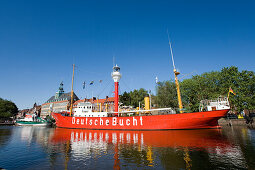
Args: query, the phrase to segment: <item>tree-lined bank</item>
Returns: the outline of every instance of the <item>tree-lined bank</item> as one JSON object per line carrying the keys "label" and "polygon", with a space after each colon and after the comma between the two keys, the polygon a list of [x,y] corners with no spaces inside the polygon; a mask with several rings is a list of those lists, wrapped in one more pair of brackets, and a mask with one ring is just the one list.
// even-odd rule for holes
{"label": "tree-lined bank", "polygon": [[[237,67],[231,66],[233,67],[224,67],[221,71],[217,71],[207,72],[200,75],[196,75],[189,79],[186,79],[180,82],[179,82],[181,90],[181,95],[184,107],[186,111],[191,112],[198,111],[199,107],[200,101],[206,99],[214,99],[220,96],[228,96],[230,86],[237,95],[230,94],[229,100],[233,111],[240,112],[245,109],[251,110],[255,109],[255,75],[253,71],[246,71],[248,70],[239,71]],[[168,107],[177,108],[178,106],[176,86],[174,81],[165,81],[161,82],[158,82],[156,88],[156,96],[152,96],[152,104],[158,107]],[[141,89],[129,92],[125,92],[121,95],[120,100],[124,105],[131,105],[137,107],[137,103],[142,102],[145,95],[146,90]]]}

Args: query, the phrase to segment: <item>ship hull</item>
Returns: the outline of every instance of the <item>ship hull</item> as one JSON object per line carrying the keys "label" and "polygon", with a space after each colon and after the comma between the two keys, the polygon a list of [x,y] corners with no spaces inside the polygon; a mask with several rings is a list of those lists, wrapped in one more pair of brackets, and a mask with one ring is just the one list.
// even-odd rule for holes
{"label": "ship hull", "polygon": [[229,109],[225,109],[227,110],[222,110],[203,112],[188,113],[176,114],[160,115],[140,116],[118,117],[75,117],[65,116],[60,113],[52,113],[52,116],[55,118],[57,127],[67,128],[88,129],[92,129],[115,130],[165,130],[188,129],[200,129],[217,128],[221,128],[218,124],[218,119],[219,119],[226,115]]}
{"label": "ship hull", "polygon": [[46,122],[36,122],[22,121],[17,121],[16,124],[18,126],[49,126],[50,124]]}

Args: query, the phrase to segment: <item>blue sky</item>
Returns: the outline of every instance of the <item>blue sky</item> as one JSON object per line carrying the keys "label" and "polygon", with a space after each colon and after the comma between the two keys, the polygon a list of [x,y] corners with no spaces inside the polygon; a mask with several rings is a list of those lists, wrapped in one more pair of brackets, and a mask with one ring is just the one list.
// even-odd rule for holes
{"label": "blue sky", "polygon": [[[120,92],[128,91],[142,87],[148,90],[155,91],[155,79],[157,75],[160,81],[173,79],[172,66],[166,30],[169,30],[172,43],[176,66],[184,75],[194,71],[193,75],[211,71],[220,71],[223,67],[236,66],[241,70],[248,70],[255,71],[255,1],[222,1],[186,1],[182,0],[170,1],[153,1],[149,0],[143,1],[100,1],[96,0],[90,1],[65,1],[61,0],[57,1],[38,0],[28,1],[1,0],[0,5],[0,75],[1,79],[0,88],[0,97],[15,102],[20,109],[29,108],[36,102],[42,104],[56,92],[62,80],[64,84],[64,91],[69,92],[71,88],[72,62],[76,64],[75,81],[74,89],[79,98],[89,97],[98,95],[102,98],[107,95],[112,97],[113,85],[110,74],[112,70],[114,55],[116,63],[121,67],[122,78],[120,82]],[[86,81],[87,85],[92,80],[96,81],[93,86],[86,86],[86,90],[82,90],[82,82]],[[100,85],[99,80],[104,80]]]}

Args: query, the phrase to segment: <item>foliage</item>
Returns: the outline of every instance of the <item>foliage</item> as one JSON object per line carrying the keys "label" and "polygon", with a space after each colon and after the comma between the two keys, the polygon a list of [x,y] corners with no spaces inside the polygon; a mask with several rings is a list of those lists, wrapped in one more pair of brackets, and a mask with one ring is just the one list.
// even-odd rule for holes
{"label": "foliage", "polygon": [[3,119],[9,118],[16,115],[18,113],[18,109],[16,105],[12,102],[7,100],[5,100],[1,98],[0,99],[0,118],[5,118]]}
{"label": "foliage", "polygon": [[124,106],[128,106],[131,105],[131,100],[130,93],[127,93],[126,91],[121,95],[120,96],[120,102],[123,103]]}
{"label": "foliage", "polygon": [[156,101],[158,106],[161,107],[174,107],[174,108],[178,106],[177,95],[175,84],[175,83],[170,81],[167,81],[163,82],[159,82],[157,85],[157,96]]}
{"label": "foliage", "polygon": [[[255,89],[255,75],[253,71],[245,71],[239,72],[237,67],[231,66],[233,67],[226,67],[219,71],[207,72],[200,75],[193,76],[191,79],[187,79],[180,82],[181,95],[184,107],[188,110],[193,111],[198,111],[200,101],[206,99],[214,99],[220,96],[228,96],[229,87],[231,87],[236,94],[236,95],[231,94],[229,99],[231,104],[232,109],[239,112],[244,109],[255,109],[255,97],[254,93]],[[159,82],[157,88],[157,102],[160,107],[165,106],[174,108],[178,106],[177,103],[176,87],[174,82],[166,81],[168,82]]]}
{"label": "foliage", "polygon": [[130,106],[138,107],[139,105],[139,101],[142,107],[142,104],[144,104],[144,96],[145,98],[148,94],[148,93],[145,89],[141,88],[138,90],[134,90],[129,92],[125,92],[121,95],[120,96],[120,102],[124,104],[123,105],[127,106],[132,105]]}

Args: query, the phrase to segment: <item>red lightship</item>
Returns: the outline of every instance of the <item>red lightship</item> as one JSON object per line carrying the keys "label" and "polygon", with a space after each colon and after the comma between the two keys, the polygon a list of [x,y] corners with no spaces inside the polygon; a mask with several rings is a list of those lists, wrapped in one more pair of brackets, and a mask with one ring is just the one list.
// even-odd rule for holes
{"label": "red lightship", "polygon": [[[120,68],[116,65],[113,69],[112,75],[115,85],[115,107],[114,112],[91,112],[89,116],[76,116],[73,114],[68,115],[61,113],[52,113],[52,116],[55,118],[57,127],[67,128],[90,129],[118,130],[159,130],[182,129],[196,129],[215,128],[219,128],[218,119],[226,115],[229,109],[216,110],[212,111],[190,113],[170,114],[159,115],[161,114],[148,114],[148,112],[163,110],[169,110],[169,108],[161,109],[139,110],[123,112],[118,112],[118,91],[119,81],[121,77]],[[175,74],[176,82],[178,82],[177,77],[178,73],[175,69]],[[72,103],[71,106],[70,113],[72,113]],[[136,114],[138,113],[145,112],[144,114]],[[129,113],[134,113],[133,115],[127,114]],[[179,87],[178,83],[176,86]],[[181,106],[179,101],[179,106]],[[177,97],[180,99],[180,96]],[[179,88],[176,89],[179,90]]]}

